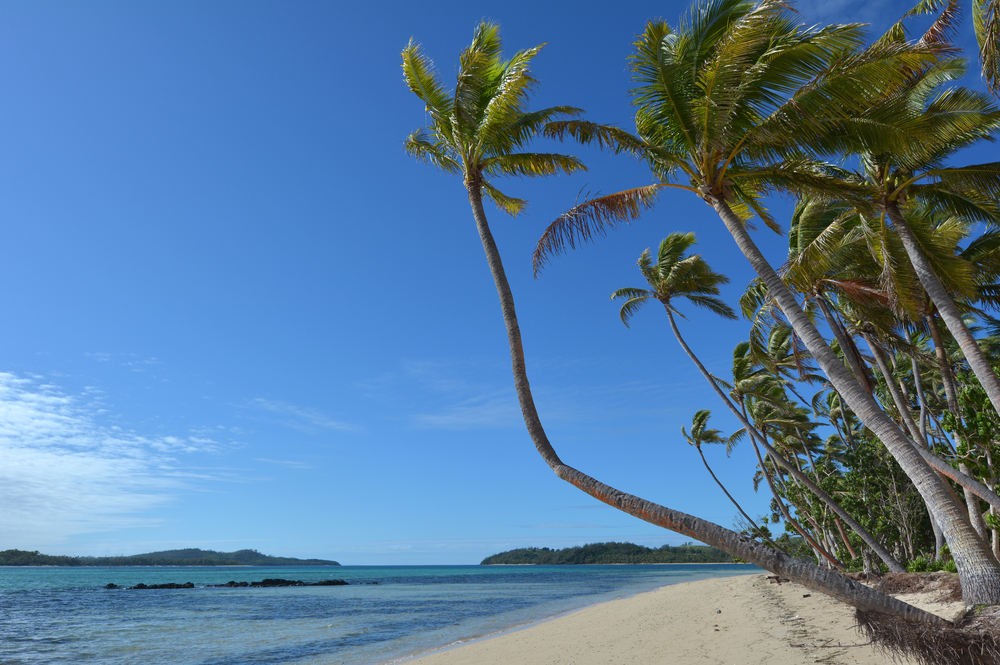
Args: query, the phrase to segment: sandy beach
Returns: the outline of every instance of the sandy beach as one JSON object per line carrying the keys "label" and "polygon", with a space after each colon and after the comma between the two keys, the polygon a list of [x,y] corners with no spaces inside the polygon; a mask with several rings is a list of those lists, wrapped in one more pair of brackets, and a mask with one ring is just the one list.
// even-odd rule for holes
{"label": "sandy beach", "polygon": [[[518,663],[556,665],[663,664],[678,665],[801,665],[805,663],[824,663],[832,665],[890,665],[894,661],[877,653],[855,632],[853,608],[794,583],[773,584],[762,573],[672,585],[630,598],[611,601],[517,631],[433,653],[411,661],[423,665],[506,665]],[[952,620],[965,611],[961,603],[937,603],[934,594],[913,594],[899,597]]]}

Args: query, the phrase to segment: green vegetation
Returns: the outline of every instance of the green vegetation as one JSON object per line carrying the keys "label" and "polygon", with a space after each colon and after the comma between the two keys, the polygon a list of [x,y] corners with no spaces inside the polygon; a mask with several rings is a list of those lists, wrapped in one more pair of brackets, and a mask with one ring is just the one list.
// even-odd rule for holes
{"label": "green vegetation", "polygon": [[[510,347],[514,384],[529,437],[545,462],[562,481],[639,519],[692,537],[857,607],[875,638],[881,630],[870,617],[941,626],[941,619],[840,575],[850,568],[895,571],[939,567],[958,570],[965,605],[1000,605],[1000,375],[1000,322],[986,312],[1000,308],[1000,162],[964,165],[959,151],[1000,134],[1000,108],[988,95],[956,84],[967,71],[951,39],[960,16],[958,0],[922,0],[886,33],[873,39],[857,24],[804,27],[783,0],[700,0],[674,25],[654,19],[637,35],[630,60],[635,131],[588,121],[572,106],[528,111],[528,94],[537,84],[527,70],[539,47],[504,58],[497,26],[483,23],[461,56],[452,93],[413,42],[402,54],[405,81],[422,102],[429,125],[411,134],[405,146],[411,156],[462,177],[499,299]],[[750,331],[733,352],[732,376],[704,367],[679,332],[677,304],[704,306],[726,317],[716,286],[726,281],[697,256],[683,256],[693,236],[669,235],[655,257],[647,250],[638,263],[650,288],[617,290],[626,322],[644,301],[664,304],[673,334],[742,429],[728,437],[707,428],[708,410],[698,411],[688,440],[700,454],[703,443],[749,444],[757,461],[746,473],[771,496],[771,513],[752,519],[744,513],[735,531],[614,488],[563,462],[545,431],[532,396],[513,295],[483,207],[484,195],[502,211],[515,216],[527,203],[492,188],[497,176],[540,176],[583,169],[576,157],[532,152],[527,144],[540,134],[638,158],[650,166],[653,183],[579,203],[553,222],[538,241],[533,262],[536,275],[552,258],[636,219],[669,192],[695,196],[709,205],[756,273],[739,304]],[[777,271],[750,234],[755,217],[775,233],[786,233],[766,205],[776,192],[798,200],[788,225],[788,253]],[[986,80],[997,93],[998,2],[973,0],[973,15]],[[920,652],[922,662],[996,662],[994,653],[983,657],[981,636],[971,631],[944,650]],[[542,549],[499,555],[483,562],[568,563],[571,555]],[[903,21],[925,15],[924,33],[909,40]],[[627,556],[592,561],[636,561]],[[784,528],[772,536],[768,523]]]}
{"label": "green vegetation", "polygon": [[547,565],[576,564],[658,564],[681,563],[733,563],[733,557],[720,549],[688,543],[680,546],[665,545],[655,549],[629,543],[607,542],[555,550],[547,548],[535,548],[517,549],[497,554],[484,559],[480,565],[507,565],[524,564]]}
{"label": "green vegetation", "polygon": [[316,559],[301,559],[269,556],[261,554],[255,550],[244,550],[228,553],[190,548],[189,549],[171,550],[128,556],[106,557],[78,557],[45,555],[36,551],[8,550],[0,552],[0,566],[96,566],[232,566],[236,565],[251,566],[316,566],[341,565],[335,561]]}

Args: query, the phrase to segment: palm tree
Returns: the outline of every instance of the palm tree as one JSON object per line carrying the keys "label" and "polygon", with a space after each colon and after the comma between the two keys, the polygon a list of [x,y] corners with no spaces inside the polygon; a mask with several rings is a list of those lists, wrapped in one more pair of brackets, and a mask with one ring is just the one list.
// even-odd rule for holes
{"label": "palm tree", "polygon": [[[656,300],[663,304],[675,337],[685,352],[717,394],[741,423],[752,439],[760,443],[776,463],[780,464],[804,484],[850,525],[887,565],[892,572],[904,572],[904,568],[884,547],[825,492],[807,478],[773,448],[751,424],[744,409],[742,413],[730,402],[720,388],[717,381],[704,366],[682,336],[674,315],[683,316],[674,306],[674,300],[682,299],[730,319],[736,318],[735,312],[717,297],[719,293],[718,285],[728,283],[727,277],[712,270],[700,255],[685,256],[685,252],[696,242],[694,234],[671,233],[660,243],[655,264],[648,249],[643,252],[637,263],[649,289],[623,288],[614,292],[610,299],[625,300],[619,313],[623,322],[627,327],[631,318],[643,305],[652,300]],[[766,380],[770,378],[758,372],[755,380]]]}
{"label": "palm tree", "polygon": [[690,435],[682,426],[681,431],[688,444],[696,448],[706,468],[715,482],[731,501],[749,525],[754,533],[759,535],[774,547],[779,548],[770,537],[765,530],[761,529],[732,496],[714,473],[707,461],[702,450],[701,446],[705,444],[726,444],[728,453],[733,439],[724,438],[719,430],[708,428],[708,420],[711,414],[710,410],[699,410],[694,415]]}
{"label": "palm tree", "polygon": [[914,131],[924,137],[923,141],[902,151],[892,149],[877,141],[864,145],[862,153],[863,179],[871,188],[871,204],[890,220],[922,285],[940,316],[957,342],[996,410],[1000,415],[1000,381],[970,331],[942,279],[944,266],[936,265],[908,221],[909,213],[920,202],[936,211],[992,223],[1000,221],[1000,206],[995,202],[1000,193],[1000,162],[956,167],[947,165],[946,160],[963,148],[989,137],[1000,128],[1000,110],[984,95],[961,88],[942,90],[943,84],[965,72],[962,61],[949,60],[926,69],[895,94],[883,101],[882,107],[893,107],[904,104],[921,110]]}
{"label": "palm tree", "polygon": [[[803,30],[792,25],[786,5],[779,0],[763,0],[757,4],[738,0],[701,2],[677,31],[661,21],[650,22],[637,40],[631,67],[638,87],[634,90],[637,136],[576,120],[556,122],[546,132],[642,155],[662,183],[604,197],[576,206],[549,227],[536,249],[536,267],[575,240],[635,217],[641,209],[649,207],[663,186],[690,191],[712,206],[820,368],[857,416],[883,442],[913,482],[945,532],[961,578],[966,603],[1000,604],[1000,565],[970,525],[961,507],[915,446],[842,363],[751,238],[745,221],[754,212],[767,224],[774,224],[759,200],[768,191],[812,192],[824,197],[857,195],[860,191],[830,174],[832,169],[811,159],[805,151],[829,153],[851,146],[850,136],[890,139],[901,153],[911,148],[918,137],[861,115],[887,90],[894,90],[905,82],[906,72],[920,71],[935,61],[937,49],[884,42],[855,53],[863,38],[857,25]],[[678,173],[686,177],[687,185],[672,181]]]}
{"label": "palm tree", "polygon": [[800,561],[747,537],[707,521],[617,490],[563,463],[551,445],[538,418],[528,380],[513,299],[481,204],[484,191],[502,208],[516,213],[525,203],[502,194],[485,183],[484,176],[508,174],[535,175],[582,168],[578,161],[568,157],[510,153],[522,147],[546,121],[563,114],[575,115],[578,111],[565,106],[532,113],[525,111],[526,98],[534,82],[528,74],[527,65],[538,49],[522,52],[506,63],[501,58],[501,45],[496,27],[485,23],[477,29],[472,44],[461,57],[455,94],[448,93],[441,85],[427,60],[412,42],[403,52],[403,69],[408,85],[424,102],[433,125],[410,135],[406,145],[409,153],[444,170],[463,175],[475,219],[497,289],[509,341],[515,387],[528,433],[540,454],[557,476],[608,505],[655,525],[687,535],[865,611],[882,612],[916,622],[946,625],[945,620],[828,570]]}
{"label": "palm tree", "polygon": [[543,46],[518,52],[509,60],[503,60],[500,32],[497,25],[483,21],[475,30],[472,44],[462,53],[454,92],[450,93],[442,86],[431,62],[412,40],[402,53],[404,75],[407,85],[424,102],[431,124],[410,134],[404,143],[408,153],[449,173],[460,174],[463,178],[477,228],[498,293],[509,342],[516,388],[525,422],[539,451],[547,461],[558,462],[558,458],[545,438],[528,386],[522,344],[512,295],[498,249],[489,227],[483,205],[484,194],[505,212],[515,215],[524,209],[526,201],[501,193],[489,180],[496,176],[541,176],[585,170],[583,164],[574,157],[558,154],[522,152],[525,146],[554,118],[579,115],[581,111],[573,107],[559,106],[537,111],[527,111],[527,101],[537,81],[529,74],[529,64]]}

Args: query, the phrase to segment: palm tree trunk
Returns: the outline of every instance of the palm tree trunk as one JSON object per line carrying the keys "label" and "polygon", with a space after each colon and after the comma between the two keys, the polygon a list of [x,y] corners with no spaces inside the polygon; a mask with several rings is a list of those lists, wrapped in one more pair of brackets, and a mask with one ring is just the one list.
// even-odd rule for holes
{"label": "palm tree trunk", "polygon": [[774,547],[780,549],[778,545],[766,534],[742,508],[738,502],[731,495],[714,473],[707,462],[700,445],[695,445],[696,448],[702,460],[705,467],[708,471],[713,479],[754,530],[765,540]]}
{"label": "palm tree trunk", "polygon": [[562,463],[549,442],[538,418],[527,378],[522,344],[513,299],[498,250],[489,228],[482,204],[481,188],[477,179],[467,180],[466,184],[473,213],[489,267],[497,289],[509,342],[515,388],[530,437],[540,454],[557,476],[598,500],[647,522],[690,537],[723,550],[767,570],[837,599],[863,611],[885,612],[914,622],[948,625],[947,621],[831,571],[794,558],[745,536],[693,516],[661,506],[610,487]]}
{"label": "palm tree trunk", "polygon": [[707,200],[715,209],[737,244],[782,310],[786,318],[824,372],[857,416],[884,444],[912,481],[933,514],[940,522],[958,569],[966,604],[1000,604],[1000,565],[973,529],[939,477],[934,473],[917,448],[879,407],[872,397],[858,383],[832,351],[826,341],[802,310],[794,296],[767,261],[746,230],[743,220],[736,215],[724,200],[710,195]]}
{"label": "palm tree trunk", "polygon": [[[960,422],[961,415],[953,372],[944,347],[941,332],[935,316],[926,313],[924,318],[930,332],[935,348],[935,355],[945,392],[947,405],[956,420]],[[984,541],[989,542],[986,525],[983,517],[979,500],[968,488],[963,488],[970,521],[973,527]],[[959,462],[959,470],[969,476],[970,472],[964,462]],[[962,436],[956,431],[955,436],[958,441],[962,443]]]}
{"label": "palm tree trunk", "polygon": [[868,345],[886,382],[888,389],[903,423],[909,432],[912,439],[916,440],[919,435],[919,429],[913,419],[908,406],[894,380],[881,349],[872,338],[869,333],[862,332],[862,336]]}
{"label": "palm tree trunk", "polygon": [[926,429],[928,408],[920,374],[919,366],[917,362],[916,357],[911,355],[911,370],[913,375],[915,390],[918,400],[920,415],[919,427],[920,439],[919,443],[923,443],[923,447],[930,448],[928,441]]}
{"label": "palm tree trunk", "polygon": [[887,566],[891,572],[906,572],[904,568],[880,542],[863,527],[827,493],[802,474],[787,460],[775,450],[731,401],[719,387],[715,379],[704,366],[687,344],[680,332],[673,314],[669,308],[665,308],[673,332],[679,344],[723,402],[740,422],[746,430],[751,439],[756,439],[765,449],[768,454],[790,473],[803,482],[809,490],[817,496],[850,526]]}
{"label": "palm tree trunk", "polygon": [[816,542],[790,514],[777,490],[774,482],[761,456],[755,440],[751,437],[751,443],[757,457],[759,465],[778,508],[784,518],[794,529],[810,546],[818,557],[825,558],[831,566],[837,569],[843,569],[843,564]]}
{"label": "palm tree trunk", "polygon": [[873,386],[869,383],[868,376],[865,372],[863,367],[855,355],[854,345],[850,343],[845,332],[830,310],[828,305],[825,301],[824,295],[820,294],[816,300],[827,321],[828,325],[837,339],[842,351],[857,379],[870,393],[873,393]]}
{"label": "palm tree trunk", "polygon": [[[868,333],[862,333],[886,381],[887,386],[912,440],[917,442],[921,437],[921,431],[914,421],[909,411],[908,405],[893,377],[881,349]],[[934,560],[938,559],[944,543],[940,526],[933,513],[929,511],[929,515],[935,539],[935,549]]]}
{"label": "palm tree trunk", "polygon": [[996,411],[1000,415],[1000,380],[964,322],[957,307],[934,272],[920,248],[916,238],[907,224],[903,215],[895,201],[887,201],[884,206],[885,210],[898,234],[910,261],[922,285],[953,336],[958,343],[971,368],[990,399]]}

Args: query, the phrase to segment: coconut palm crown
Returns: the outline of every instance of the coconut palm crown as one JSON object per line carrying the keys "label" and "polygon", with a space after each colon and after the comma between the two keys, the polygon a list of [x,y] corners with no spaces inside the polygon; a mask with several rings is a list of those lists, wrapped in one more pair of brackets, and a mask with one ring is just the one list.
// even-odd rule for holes
{"label": "coconut palm crown", "polygon": [[404,76],[408,86],[425,104],[429,125],[413,132],[405,139],[405,149],[411,156],[434,165],[446,172],[463,175],[467,188],[480,190],[502,210],[515,216],[526,207],[527,201],[505,195],[491,183],[491,178],[501,176],[535,177],[585,170],[584,165],[575,157],[558,154],[523,152],[526,145],[538,135],[546,124],[556,118],[581,115],[582,111],[574,107],[558,106],[536,111],[528,111],[528,100],[537,82],[529,73],[529,64],[544,45],[520,51],[507,61],[503,59],[499,26],[484,21],[476,28],[472,43],[461,55],[455,89],[450,93],[442,85],[432,63],[412,40],[402,52]]}
{"label": "coconut palm crown", "polygon": [[728,283],[728,277],[713,271],[700,255],[687,256],[683,255],[696,241],[694,233],[671,233],[660,243],[655,264],[648,248],[636,262],[651,289],[624,288],[615,291],[610,298],[626,300],[620,310],[621,320],[627,327],[630,317],[649,300],[654,299],[660,301],[670,313],[686,318],[672,304],[673,298],[682,298],[697,306],[705,308],[721,316],[731,319],[738,318],[734,310],[717,297],[719,293],[718,285]]}

